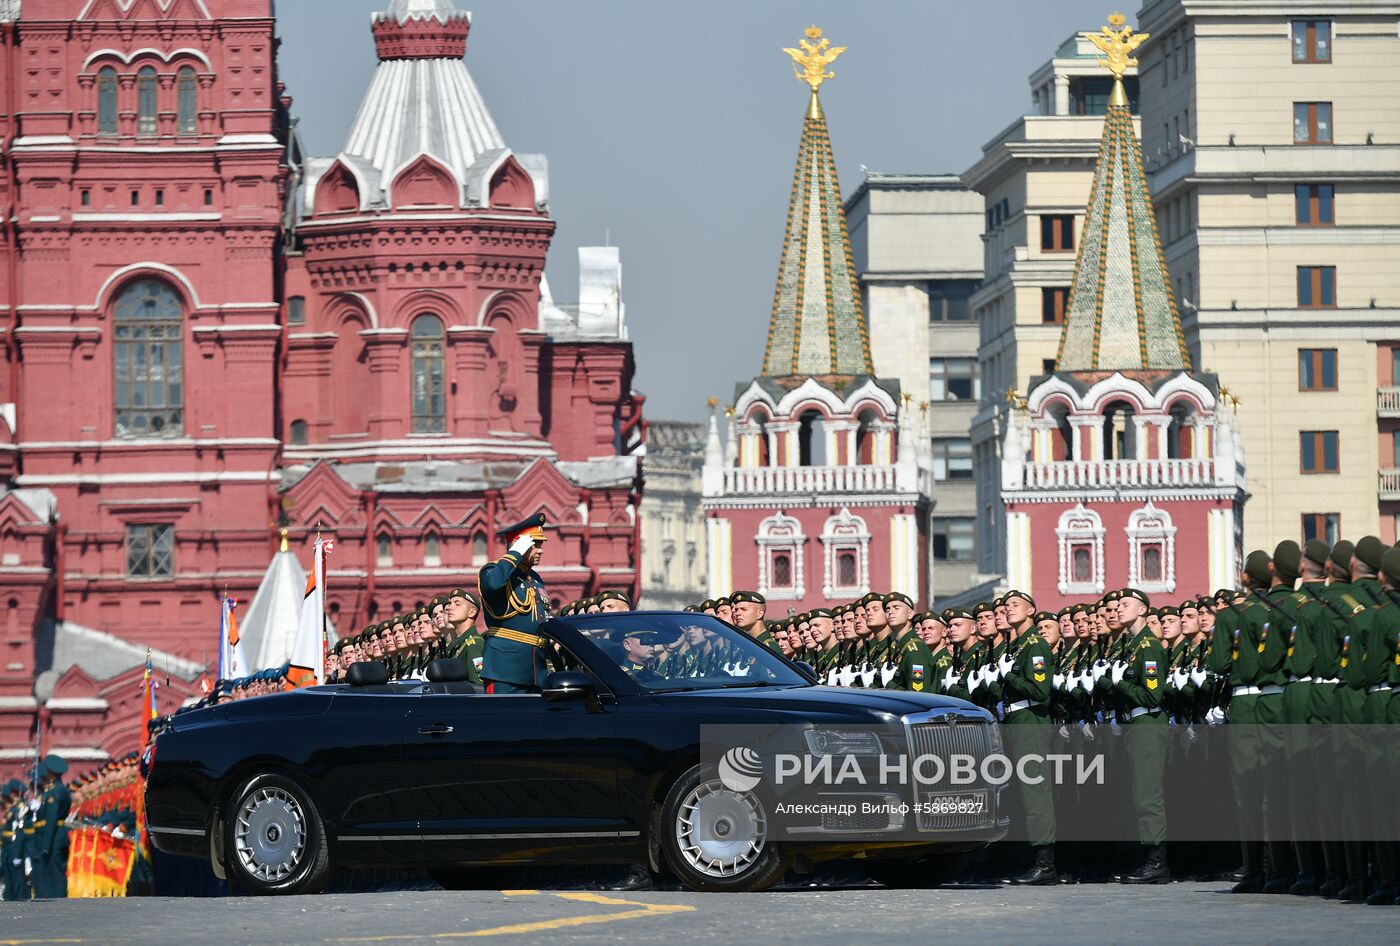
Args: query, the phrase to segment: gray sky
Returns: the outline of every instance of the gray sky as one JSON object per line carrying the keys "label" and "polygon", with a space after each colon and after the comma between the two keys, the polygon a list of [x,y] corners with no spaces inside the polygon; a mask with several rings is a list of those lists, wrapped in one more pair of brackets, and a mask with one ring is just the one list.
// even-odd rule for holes
{"label": "gray sky", "polygon": [[[725,396],[760,370],[791,181],[807,95],[780,48],[795,45],[805,27],[815,22],[837,46],[850,46],[821,92],[844,192],[860,184],[860,164],[877,171],[961,173],[977,159],[982,144],[1030,108],[1028,77],[1075,30],[1097,28],[1116,7],[1104,0],[710,0],[704,3],[651,0],[455,0],[474,15],[466,63],[511,149],[548,155],[552,212],[559,224],[547,268],[557,301],[576,300],[576,245],[611,242],[621,248],[627,313],[638,364],[637,388],[647,395],[650,419],[700,419],[707,395]],[[278,0],[281,68],[308,151],[321,156],[337,153],[376,63],[368,16],[389,0]]]}

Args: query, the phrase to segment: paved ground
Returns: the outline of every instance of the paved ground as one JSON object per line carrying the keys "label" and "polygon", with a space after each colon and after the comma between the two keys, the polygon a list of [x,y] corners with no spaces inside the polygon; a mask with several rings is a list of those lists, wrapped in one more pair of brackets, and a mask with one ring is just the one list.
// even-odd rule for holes
{"label": "paved ground", "polygon": [[1209,942],[1392,944],[1400,940],[1400,907],[1378,908],[1291,897],[1229,896],[1222,884],[1178,883],[1149,889],[1087,884],[1050,888],[952,887],[929,891],[898,891],[879,888],[791,889],[764,894],[701,895],[682,892],[554,891],[399,891],[269,899],[174,900],[170,899],[92,900],[0,905],[0,946],[67,943],[100,946],[184,946],[387,943],[391,946],[446,943],[465,938],[494,937],[528,944],[725,943],[740,940],[755,943],[847,944],[876,940],[883,946],[941,941],[962,944],[1051,944]]}

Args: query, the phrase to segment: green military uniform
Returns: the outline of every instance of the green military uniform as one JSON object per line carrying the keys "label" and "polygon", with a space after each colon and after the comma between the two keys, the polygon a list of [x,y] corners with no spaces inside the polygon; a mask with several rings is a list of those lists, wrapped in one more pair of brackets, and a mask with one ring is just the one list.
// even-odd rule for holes
{"label": "green military uniform", "polygon": [[936,667],[934,657],[912,628],[907,628],[892,642],[890,655],[895,665],[895,672],[886,685],[886,689],[933,693]]}
{"label": "green military uniform", "polygon": [[5,789],[5,800],[0,809],[0,875],[4,884],[4,899],[8,901],[27,901],[29,897],[29,886],[24,873],[24,818],[26,806],[21,795],[24,785],[16,779],[11,779]]}
{"label": "green military uniform", "polygon": [[1140,844],[1156,849],[1165,842],[1166,827],[1162,785],[1166,755],[1167,718],[1162,709],[1168,656],[1161,643],[1145,624],[1128,638],[1122,652],[1122,660],[1128,665],[1114,686],[1114,693],[1124,713],[1124,723],[1133,728],[1126,745],[1131,764],[1133,796],[1137,816]]}
{"label": "green military uniform", "polygon": [[[1031,627],[1005,648],[1004,673],[1001,680],[1001,693],[1009,746],[1017,757],[1032,753],[1043,757],[1050,752],[1050,702],[1053,691],[1054,653],[1035,627]],[[1028,840],[1033,848],[1053,844],[1055,837],[1053,786],[1050,777],[1044,777],[1037,783],[1021,782],[1020,790],[1026,817]]]}
{"label": "green military uniform", "polygon": [[481,670],[484,659],[484,642],[472,626],[446,643],[443,653],[444,656],[462,660],[468,669],[468,682],[479,684],[482,682]]}
{"label": "green military uniform", "polygon": [[[525,554],[511,549],[498,560],[483,567],[479,575],[479,588],[488,627],[484,635],[482,678],[494,693],[523,693],[538,692],[548,671],[539,626],[548,619],[548,598],[543,583],[533,569],[525,565]],[[522,536],[534,535],[537,541],[543,540],[545,519],[542,513],[500,531],[496,535],[516,543]]]}

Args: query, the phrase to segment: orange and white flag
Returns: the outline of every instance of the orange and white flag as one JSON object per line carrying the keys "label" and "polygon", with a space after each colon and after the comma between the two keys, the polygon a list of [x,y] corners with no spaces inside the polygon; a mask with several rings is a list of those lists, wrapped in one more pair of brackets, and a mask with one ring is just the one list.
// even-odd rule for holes
{"label": "orange and white flag", "polygon": [[325,586],[324,567],[325,555],[332,547],[332,542],[318,540],[313,547],[313,567],[309,570],[297,632],[292,651],[287,679],[294,688],[318,685],[324,680],[324,594]]}

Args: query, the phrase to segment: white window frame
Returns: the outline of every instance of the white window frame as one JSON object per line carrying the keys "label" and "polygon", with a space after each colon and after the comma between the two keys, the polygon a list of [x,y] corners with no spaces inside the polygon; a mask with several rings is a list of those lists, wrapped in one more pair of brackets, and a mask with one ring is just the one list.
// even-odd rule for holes
{"label": "white window frame", "polygon": [[[823,593],[825,598],[832,599],[840,597],[858,598],[870,591],[869,549],[871,534],[864,519],[851,513],[848,507],[842,507],[841,511],[826,521],[821,538],[824,555],[824,572]],[[852,586],[839,585],[838,559],[840,552],[856,551],[857,571],[856,584]]]}
{"label": "white window frame", "polygon": [[[1172,593],[1176,589],[1174,551],[1176,530],[1167,511],[1159,509],[1149,500],[1146,505],[1130,514],[1126,530],[1129,549],[1129,585],[1145,592]],[[1162,581],[1147,581],[1140,575],[1143,547],[1159,543],[1162,548]]]}
{"label": "white window frame", "polygon": [[[1094,511],[1080,503],[1061,515],[1056,532],[1059,549],[1059,575],[1058,590],[1063,595],[1103,594],[1105,590],[1104,555],[1104,539],[1105,533],[1101,517]],[[1074,547],[1081,544],[1090,544],[1092,551],[1092,579],[1087,582],[1074,581],[1072,553]]]}
{"label": "white window frame", "polygon": [[[801,523],[795,518],[779,513],[760,521],[756,540],[758,551],[758,582],[761,594],[771,600],[799,600],[805,597],[805,575],[803,549],[806,540],[802,532]],[[786,551],[791,555],[793,572],[793,586],[786,588],[770,588],[772,553]]]}

